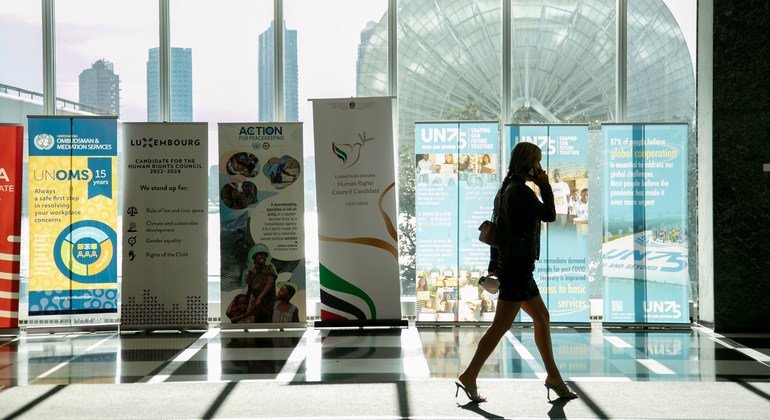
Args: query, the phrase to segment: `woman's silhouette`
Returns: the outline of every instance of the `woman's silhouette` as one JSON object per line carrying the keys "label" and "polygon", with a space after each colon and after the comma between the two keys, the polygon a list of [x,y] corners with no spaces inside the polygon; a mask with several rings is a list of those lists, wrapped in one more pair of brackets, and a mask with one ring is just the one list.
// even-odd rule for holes
{"label": "woman's silhouette", "polygon": [[[499,232],[500,243],[499,248],[492,248],[488,271],[499,278],[501,284],[497,307],[493,321],[482,338],[471,361],[457,382],[457,392],[463,390],[472,402],[482,402],[487,400],[478,394],[477,378],[481,368],[505,333],[509,330],[519,310],[523,309],[534,321],[535,341],[547,372],[545,383],[550,400],[550,390],[554,390],[559,398],[578,398],[564,383],[554,360],[550,332],[549,313],[541,297],[533,276],[535,261],[539,258],[541,221],[550,222],[555,220],[554,198],[547,174],[540,165],[542,153],[536,145],[527,142],[517,144],[512,153],[507,175],[495,199],[494,216]],[[526,185],[525,181],[533,181],[540,189],[544,202],[539,201],[533,191]]]}

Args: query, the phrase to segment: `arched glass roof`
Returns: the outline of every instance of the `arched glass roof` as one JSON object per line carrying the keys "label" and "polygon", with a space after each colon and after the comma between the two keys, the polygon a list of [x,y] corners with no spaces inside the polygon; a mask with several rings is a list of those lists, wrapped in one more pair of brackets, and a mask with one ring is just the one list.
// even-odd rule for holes
{"label": "arched glass roof", "polygon": [[[526,110],[528,117],[535,121],[570,122],[613,121],[615,105],[615,0],[609,0],[513,0],[511,10],[511,114],[504,121],[513,122],[517,111]],[[399,100],[402,128],[408,130],[414,120],[458,119],[464,109],[480,119],[500,119],[502,44],[501,40],[502,22],[500,1],[494,0],[413,0],[399,3],[398,40]],[[694,113],[695,85],[691,61],[685,40],[675,19],[661,0],[636,0],[628,2],[628,119],[634,121],[668,121],[674,119],[691,119]],[[363,96],[387,95],[387,16],[371,29],[371,36],[362,48],[358,78],[358,95]]]}

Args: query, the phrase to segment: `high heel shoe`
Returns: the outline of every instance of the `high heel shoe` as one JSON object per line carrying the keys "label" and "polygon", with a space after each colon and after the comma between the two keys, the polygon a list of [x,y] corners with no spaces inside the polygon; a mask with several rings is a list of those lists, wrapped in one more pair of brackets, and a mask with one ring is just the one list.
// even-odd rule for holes
{"label": "high heel shoe", "polygon": [[459,396],[459,391],[462,390],[466,395],[471,402],[476,403],[486,402],[486,398],[479,395],[472,395],[472,391],[477,393],[478,386],[471,387],[469,386],[465,386],[458,382],[455,382],[456,386],[456,393],[455,397]]}
{"label": "high heel shoe", "polygon": [[550,391],[553,390],[559,399],[566,399],[570,400],[578,398],[578,395],[570,390],[564,382],[559,385],[552,385],[547,383],[543,383],[547,390],[547,398],[551,402]]}

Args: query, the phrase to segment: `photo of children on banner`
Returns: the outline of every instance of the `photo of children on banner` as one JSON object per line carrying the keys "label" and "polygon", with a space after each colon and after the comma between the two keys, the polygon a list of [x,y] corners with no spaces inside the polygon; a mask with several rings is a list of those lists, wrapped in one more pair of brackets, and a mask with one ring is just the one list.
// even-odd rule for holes
{"label": "photo of children on banner", "polygon": [[573,223],[578,236],[587,236],[588,232],[588,188],[584,188],[580,190],[579,197],[572,208],[574,214],[570,216],[571,220]]}
{"label": "photo of children on banner", "polygon": [[561,179],[559,168],[552,171],[552,178],[551,187],[554,194],[554,198],[556,214],[556,219],[554,224],[551,224],[558,230],[563,230],[567,227],[569,203],[570,194],[571,194],[569,185]]}
{"label": "photo of children on banner", "polygon": [[241,175],[245,177],[253,178],[258,174],[260,169],[259,164],[259,159],[253,154],[245,152],[238,152],[228,159],[226,166],[226,171],[230,176]]}
{"label": "photo of children on banner", "polygon": [[294,183],[299,176],[300,172],[300,164],[296,159],[287,155],[285,155],[279,158],[273,157],[268,160],[264,168],[264,173],[270,181],[272,186],[278,189],[282,189]]}
{"label": "photo of children on banner", "polygon": [[230,182],[223,186],[220,192],[220,197],[223,204],[229,208],[235,210],[241,210],[256,203],[258,191],[256,185],[252,182],[246,181],[242,183]]}
{"label": "photo of children on banner", "polygon": [[226,311],[228,317],[232,323],[255,323],[255,317],[250,309],[249,298],[246,294],[237,294],[230,303]]}
{"label": "photo of children on banner", "polygon": [[278,284],[277,299],[274,306],[272,321],[274,323],[286,323],[299,322],[298,308],[290,302],[297,291],[297,286],[293,283],[288,281]]}

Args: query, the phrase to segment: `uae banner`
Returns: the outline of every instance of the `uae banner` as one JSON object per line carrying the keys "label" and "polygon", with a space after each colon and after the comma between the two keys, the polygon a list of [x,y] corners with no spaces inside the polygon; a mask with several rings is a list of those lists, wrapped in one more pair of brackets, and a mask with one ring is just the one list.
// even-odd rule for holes
{"label": "uae banner", "polygon": [[0,329],[18,329],[19,281],[21,234],[21,217],[23,149],[23,126],[5,125],[0,124]]}
{"label": "uae banner", "polygon": [[[588,203],[589,194],[588,187],[588,125],[507,125],[507,155],[519,142],[529,142],[537,145],[542,151],[541,166],[547,171],[554,196],[556,218],[554,222],[542,224],[540,260],[536,261],[534,276],[554,323],[590,323],[588,271],[588,228],[589,224]],[[523,312],[520,320],[528,322],[532,320]],[[539,190],[534,184],[529,183],[539,197]]]}
{"label": "uae banner", "polygon": [[321,318],[323,322],[359,322],[378,321],[401,322],[396,199],[393,130],[393,97],[375,98],[315,99],[313,105],[319,243]]}
{"label": "uae banner", "polygon": [[123,135],[125,150],[123,165],[124,176],[122,267],[123,275],[121,315],[121,326],[163,328],[174,328],[206,325],[208,316],[207,251],[208,218],[207,203],[208,159],[207,123],[123,123]]}
{"label": "uae banner", "polygon": [[219,185],[222,324],[290,324],[306,321],[306,286],[304,250],[304,221],[303,140],[301,123],[219,123]]}
{"label": "uae banner", "polygon": [[489,260],[489,247],[478,241],[478,225],[491,217],[494,197],[500,182],[500,162],[499,127],[497,122],[419,122],[415,124],[415,148],[417,321],[492,321],[497,295],[490,295],[477,285],[479,277],[485,273]]}
{"label": "uae banner", "polygon": [[604,323],[689,323],[688,223],[687,180],[687,154],[688,124],[607,124],[602,127],[604,155],[604,222],[602,254],[604,281]]}
{"label": "uae banner", "polygon": [[115,117],[41,117],[29,116],[29,193],[29,316],[40,315],[117,312],[117,238],[116,234],[117,198],[117,121]]}

